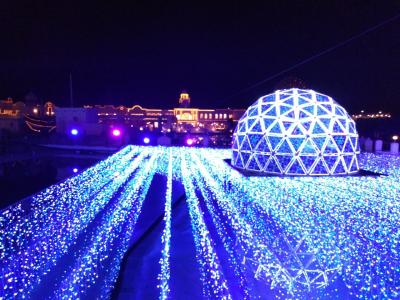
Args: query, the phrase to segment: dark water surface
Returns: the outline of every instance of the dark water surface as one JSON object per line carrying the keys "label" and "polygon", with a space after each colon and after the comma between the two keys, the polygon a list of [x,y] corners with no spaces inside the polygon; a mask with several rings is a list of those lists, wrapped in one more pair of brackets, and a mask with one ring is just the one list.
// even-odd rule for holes
{"label": "dark water surface", "polygon": [[16,157],[0,164],[0,209],[3,209],[19,200],[34,194],[42,190],[51,185],[63,180],[76,174],[95,164],[108,155],[97,156],[81,155],[75,153],[65,154],[50,153],[45,155],[39,155],[35,158],[23,159]]}

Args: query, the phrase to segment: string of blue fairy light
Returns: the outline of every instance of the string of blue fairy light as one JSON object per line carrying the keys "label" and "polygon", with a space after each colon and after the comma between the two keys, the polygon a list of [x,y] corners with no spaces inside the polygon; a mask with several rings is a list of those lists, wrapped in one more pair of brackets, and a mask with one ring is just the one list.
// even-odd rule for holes
{"label": "string of blue fairy light", "polygon": [[[335,282],[342,281],[349,296],[364,299],[377,298],[394,299],[399,296],[400,264],[400,233],[397,226],[400,215],[400,157],[387,155],[361,154],[359,160],[363,169],[386,174],[387,176],[368,177],[358,176],[309,178],[245,177],[223,161],[232,154],[227,150],[149,147],[129,146],[107,159],[77,175],[5,210],[0,213],[0,297],[6,299],[31,297],[45,294],[50,298],[81,298],[88,297],[107,298],[115,285],[123,256],[127,250],[154,174],[159,173],[166,176],[166,187],[160,268],[158,276],[160,299],[169,298],[171,274],[171,204],[173,176],[182,181],[185,189],[198,266],[205,296],[214,299],[232,298],[230,287],[240,289],[241,298],[258,298],[267,290],[277,299],[311,299],[340,297]],[[61,268],[61,276],[48,286],[47,281],[54,270]],[[218,258],[224,250],[228,260]],[[221,242],[222,249],[214,247]]]}
{"label": "string of blue fairy light", "polygon": [[171,213],[172,191],[173,162],[172,148],[171,150],[170,148],[168,156],[167,179],[167,186],[165,198],[165,208],[164,219],[165,225],[161,239],[163,245],[162,254],[160,261],[161,270],[158,276],[159,283],[158,288],[160,288],[160,296],[159,298],[164,300],[167,299],[170,291],[169,285],[170,273],[170,253],[171,231]]}

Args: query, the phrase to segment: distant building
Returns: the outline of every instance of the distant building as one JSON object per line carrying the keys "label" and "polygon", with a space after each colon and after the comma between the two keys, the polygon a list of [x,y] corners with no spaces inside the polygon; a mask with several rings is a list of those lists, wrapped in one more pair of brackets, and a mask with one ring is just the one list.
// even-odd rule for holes
{"label": "distant building", "polygon": [[190,98],[189,94],[185,91],[181,91],[183,92],[180,94],[179,102],[179,106],[182,108],[186,108],[190,107]]}
{"label": "distant building", "polygon": [[23,126],[23,115],[26,105],[22,102],[13,102],[12,98],[8,98],[4,100],[0,100],[0,129],[2,132],[15,133],[19,132]]}
{"label": "distant building", "polygon": [[60,134],[69,134],[72,130],[76,130],[77,133],[82,133],[88,135],[98,135],[102,133],[103,129],[101,125],[98,121],[98,114],[97,109],[93,108],[62,108],[58,107],[55,109],[56,115],[56,132]]}
{"label": "distant building", "polygon": [[145,108],[139,105],[135,105],[131,107],[107,105],[84,106],[87,108],[95,108],[98,110],[99,122],[106,124],[119,123],[124,124],[129,127],[139,128],[141,130],[158,130],[162,132],[206,132],[221,132],[233,128],[245,111],[244,109],[203,109],[190,107],[190,95],[186,92],[181,92],[179,99],[179,107],[171,109],[161,109]]}
{"label": "distant building", "polygon": [[20,102],[15,102],[10,98],[0,101],[0,130],[5,130],[13,133],[17,133],[26,130],[37,133],[48,133],[54,130],[60,134],[66,134],[72,127],[80,128],[82,133],[90,135],[101,134],[107,126],[122,126],[143,131],[157,131],[163,133],[173,132],[182,133],[202,133],[207,132],[214,133],[234,131],[235,125],[244,113],[245,109],[204,109],[191,107],[191,99],[189,93],[184,91],[180,94],[177,107],[168,109],[145,108],[137,104],[131,107],[108,105],[85,106],[81,108],[65,108],[57,107],[51,102],[47,102],[43,105],[37,104],[37,98],[31,95],[27,104]]}

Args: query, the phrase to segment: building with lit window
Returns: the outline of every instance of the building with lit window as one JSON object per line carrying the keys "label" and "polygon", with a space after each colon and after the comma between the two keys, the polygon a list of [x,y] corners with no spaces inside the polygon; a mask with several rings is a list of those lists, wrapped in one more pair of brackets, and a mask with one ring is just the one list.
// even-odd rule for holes
{"label": "building with lit window", "polygon": [[135,105],[131,107],[121,106],[105,105],[85,106],[85,108],[96,108],[98,112],[99,122],[105,124],[110,124],[119,123],[131,127],[139,128],[141,130],[157,130],[163,132],[207,132],[222,132],[232,129],[244,113],[246,109],[233,109],[229,108],[223,109],[208,109],[194,108],[190,107],[190,95],[186,92],[181,92],[179,99],[179,107],[170,109],[161,109],[145,108],[139,105]]}

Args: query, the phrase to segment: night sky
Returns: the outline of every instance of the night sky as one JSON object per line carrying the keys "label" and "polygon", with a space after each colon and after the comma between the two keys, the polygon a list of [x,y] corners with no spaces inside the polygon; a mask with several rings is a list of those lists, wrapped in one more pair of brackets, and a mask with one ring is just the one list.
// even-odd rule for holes
{"label": "night sky", "polygon": [[72,72],[75,104],[122,104],[127,105],[140,104],[146,107],[175,107],[180,90],[185,89],[191,94],[193,107],[246,107],[258,97],[273,91],[280,81],[292,76],[303,80],[307,87],[332,96],[352,113],[364,109],[370,111],[382,110],[400,114],[400,18],[336,50],[250,90],[240,91],[313,55],[400,13],[400,1],[262,1],[262,5],[251,1],[210,2],[200,1],[145,1],[130,1],[128,5],[112,1],[102,4],[97,1],[82,3],[67,1],[3,1],[0,10],[0,99],[10,96],[21,101],[28,92],[33,92],[42,100],[51,100],[60,106],[69,105],[69,72]]}

